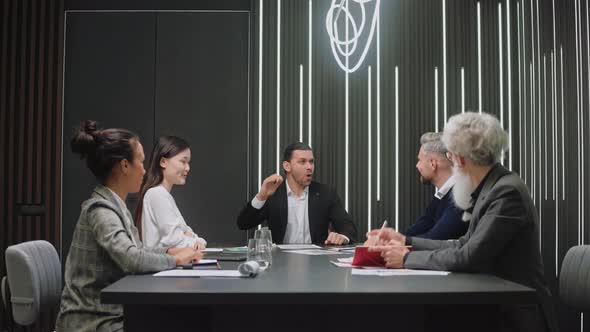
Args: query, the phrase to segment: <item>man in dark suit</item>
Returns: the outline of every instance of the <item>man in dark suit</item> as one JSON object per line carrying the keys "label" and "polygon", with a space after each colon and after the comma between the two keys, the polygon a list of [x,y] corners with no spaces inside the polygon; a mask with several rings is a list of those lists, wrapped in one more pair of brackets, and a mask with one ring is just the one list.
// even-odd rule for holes
{"label": "man in dark suit", "polygon": [[443,240],[450,239],[456,239],[462,236],[466,233],[468,227],[468,223],[462,220],[463,211],[454,205],[452,190],[455,181],[452,175],[452,162],[444,155],[447,151],[441,140],[442,133],[430,133],[423,134],[420,140],[421,146],[418,154],[416,167],[420,175],[420,179],[423,184],[431,184],[435,186],[436,191],[430,203],[421,217],[410,227],[402,233],[406,236],[413,236],[422,238]]}
{"label": "man in dark suit", "polygon": [[[376,246],[369,249],[380,251],[389,268],[427,269],[466,272],[488,273],[536,289],[548,319],[543,319],[542,311],[538,305],[527,306],[507,305],[502,310],[502,329],[519,331],[545,331],[548,325],[554,325],[549,291],[546,285],[539,241],[539,226],[537,213],[527,188],[519,176],[503,167],[499,162],[507,143],[507,135],[496,118],[488,114],[468,112],[451,117],[445,127],[442,140],[449,151],[447,155],[454,165],[453,169],[455,178],[454,197],[458,206],[466,210],[466,216],[471,218],[467,234],[457,240],[446,241],[407,237],[392,230],[375,230],[368,233],[370,239],[378,238]],[[405,245],[413,245],[413,250],[409,252]]]}
{"label": "man in dark suit", "polygon": [[271,175],[264,180],[258,193],[242,210],[238,217],[237,222],[239,228],[245,230],[267,222],[272,234],[273,240],[278,243],[307,243],[340,245],[355,242],[357,234],[356,227],[342,205],[340,198],[334,189],[320,183],[312,181],[315,161],[312,150],[308,145],[298,142],[288,145],[284,152],[282,165],[286,175],[286,181],[278,174]]}

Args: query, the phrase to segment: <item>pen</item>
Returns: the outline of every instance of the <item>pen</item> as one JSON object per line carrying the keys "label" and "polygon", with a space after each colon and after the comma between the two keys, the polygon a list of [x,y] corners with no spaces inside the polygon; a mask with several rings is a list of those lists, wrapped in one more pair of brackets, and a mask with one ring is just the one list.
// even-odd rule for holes
{"label": "pen", "polygon": [[384,220],[384,221],[381,228],[380,229],[377,235],[377,242],[379,242],[381,234],[383,229],[387,227],[388,223],[387,220]]}

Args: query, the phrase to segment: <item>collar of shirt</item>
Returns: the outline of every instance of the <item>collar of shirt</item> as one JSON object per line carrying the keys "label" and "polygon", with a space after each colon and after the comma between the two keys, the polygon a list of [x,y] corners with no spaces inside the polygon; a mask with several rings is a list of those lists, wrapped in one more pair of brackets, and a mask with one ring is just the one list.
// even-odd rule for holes
{"label": "collar of shirt", "polygon": [[288,197],[291,196],[294,198],[299,199],[304,199],[308,196],[309,190],[309,186],[305,187],[303,194],[299,197],[297,197],[293,191],[291,189],[288,183],[288,181],[285,181],[287,194]]}
{"label": "collar of shirt", "polygon": [[455,180],[454,176],[450,176],[440,189],[438,187],[434,195],[437,199],[441,200],[455,184]]}

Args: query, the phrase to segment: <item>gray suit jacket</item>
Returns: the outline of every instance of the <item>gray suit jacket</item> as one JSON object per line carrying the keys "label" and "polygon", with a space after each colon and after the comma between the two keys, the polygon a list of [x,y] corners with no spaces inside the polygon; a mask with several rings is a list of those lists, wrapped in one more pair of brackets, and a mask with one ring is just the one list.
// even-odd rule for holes
{"label": "gray suit jacket", "polygon": [[133,224],[131,215],[124,203],[114,192],[103,186],[97,186],[90,199],[84,202],[75,230],[65,267],[65,284],[56,325],[56,331],[114,331],[123,329],[123,309],[121,305],[103,304],[100,300],[100,291],[104,288],[128,274],[152,272],[175,268],[175,258],[165,254],[166,248],[144,248],[139,238],[137,230]]}
{"label": "gray suit jacket", "polygon": [[540,249],[538,216],[527,188],[518,175],[509,171],[498,163],[490,170],[475,205],[467,234],[457,240],[431,240],[419,238],[410,238],[414,250],[407,255],[404,268],[441,270],[463,272],[487,273],[536,289],[542,301],[546,301],[550,296],[544,277],[544,269]]}

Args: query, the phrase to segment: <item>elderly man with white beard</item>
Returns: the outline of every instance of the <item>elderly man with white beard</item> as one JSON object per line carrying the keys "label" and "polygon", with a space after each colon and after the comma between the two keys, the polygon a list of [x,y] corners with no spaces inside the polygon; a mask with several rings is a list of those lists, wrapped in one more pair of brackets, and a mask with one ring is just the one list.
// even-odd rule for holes
{"label": "elderly man with white beard", "polygon": [[[489,114],[468,112],[452,116],[445,126],[442,139],[448,151],[447,157],[453,162],[453,171],[456,182],[454,188],[455,204],[464,210],[471,223],[466,235],[456,240],[432,240],[405,236],[392,229],[374,230],[367,233],[369,250],[380,251],[385,260],[387,267],[452,271],[491,274],[536,289],[541,305],[511,305],[502,307],[502,330],[544,331],[554,324],[550,294],[545,282],[542,258],[540,253],[538,216],[527,188],[518,175],[506,169],[499,163],[507,144],[508,137],[497,119]],[[410,252],[405,245],[410,245],[414,248]]]}

